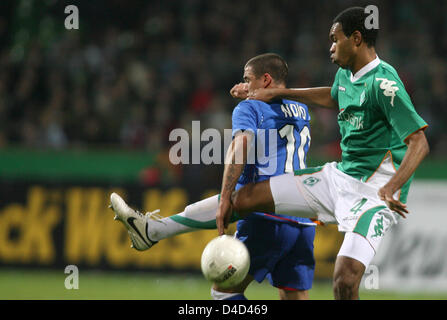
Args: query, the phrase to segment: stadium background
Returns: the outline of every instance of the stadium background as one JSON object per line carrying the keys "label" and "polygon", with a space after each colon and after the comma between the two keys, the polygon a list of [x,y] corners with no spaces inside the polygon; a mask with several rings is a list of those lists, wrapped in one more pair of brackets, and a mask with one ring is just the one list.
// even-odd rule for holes
{"label": "stadium background", "polygon": [[[447,178],[447,59],[447,1],[202,1],[36,1],[0,1],[0,299],[117,299],[209,299],[209,285],[200,277],[199,266],[201,252],[208,241],[216,235],[216,231],[202,231],[163,241],[144,254],[129,249],[130,241],[107,207],[110,191],[119,191],[133,206],[145,211],[159,208],[164,216],[179,212],[189,203],[218,192],[223,166],[196,164],[174,166],[168,161],[170,131],[175,128],[191,129],[192,120],[200,120],[201,128],[231,129],[231,112],[236,103],[228,93],[233,84],[241,81],[243,64],[252,56],[266,52],[280,53],[289,62],[289,85],[295,87],[331,85],[336,68],[328,59],[329,41],[327,35],[333,17],[347,6],[373,4],[379,7],[380,30],[377,48],[380,57],[396,67],[418,111],[430,125],[426,132],[432,152],[417,172],[416,182],[423,181],[429,190],[436,180],[442,188]],[[308,166],[339,159],[339,137],[335,111],[312,109],[312,145],[310,149]],[[334,259],[342,239],[334,226],[318,227],[315,250],[317,260],[315,289],[311,293],[311,299],[328,299],[332,297],[330,282]],[[447,298],[447,285],[407,291],[362,290],[364,298]],[[66,265],[77,265],[80,271],[80,290],[66,290],[64,285]],[[72,3],[79,8],[79,30],[66,30],[64,7]],[[248,297],[276,300],[277,291],[262,283],[249,289]],[[447,261],[441,261],[425,275],[436,273],[446,278]],[[442,247],[447,241],[445,232],[427,247]],[[447,220],[435,212],[431,212],[434,219]],[[404,268],[400,274],[408,279],[408,270]],[[424,254],[413,259],[424,261]]]}

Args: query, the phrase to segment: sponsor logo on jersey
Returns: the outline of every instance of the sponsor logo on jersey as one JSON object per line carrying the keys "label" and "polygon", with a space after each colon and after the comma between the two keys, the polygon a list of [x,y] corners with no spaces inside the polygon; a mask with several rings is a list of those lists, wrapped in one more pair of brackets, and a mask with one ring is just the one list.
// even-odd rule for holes
{"label": "sponsor logo on jersey", "polygon": [[361,115],[355,115],[349,112],[344,112],[344,108],[343,111],[339,113],[338,118],[339,121],[346,121],[350,123],[355,129],[363,129],[363,116]]}
{"label": "sponsor logo on jersey", "polygon": [[376,78],[376,81],[381,81],[380,85],[380,89],[384,90],[383,91],[383,94],[388,97],[391,97],[391,102],[390,100],[391,106],[394,106],[394,98],[396,95],[396,91],[400,90],[399,89],[397,86],[393,86],[396,84],[396,81],[389,80],[385,78]]}
{"label": "sponsor logo on jersey", "polygon": [[342,86],[338,86],[339,91],[341,91],[345,92],[346,90],[346,88]]}

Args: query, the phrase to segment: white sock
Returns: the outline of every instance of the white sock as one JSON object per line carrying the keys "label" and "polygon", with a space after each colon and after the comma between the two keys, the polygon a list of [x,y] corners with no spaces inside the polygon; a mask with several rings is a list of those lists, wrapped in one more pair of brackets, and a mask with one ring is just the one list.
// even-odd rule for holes
{"label": "white sock", "polygon": [[152,241],[157,241],[184,233],[204,229],[216,229],[216,213],[219,201],[219,195],[216,195],[187,206],[184,211],[178,214],[158,220],[150,219],[148,221],[148,236]]}
{"label": "white sock", "polygon": [[226,300],[232,297],[240,295],[243,295],[243,293],[230,293],[218,291],[213,288],[211,288],[211,296],[213,299],[214,300]]}

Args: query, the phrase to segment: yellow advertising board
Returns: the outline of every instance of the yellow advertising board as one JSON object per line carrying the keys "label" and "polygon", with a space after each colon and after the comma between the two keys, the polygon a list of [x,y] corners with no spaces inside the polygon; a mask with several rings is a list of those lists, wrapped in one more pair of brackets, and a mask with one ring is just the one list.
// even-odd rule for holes
{"label": "yellow advertising board", "polygon": [[[201,253],[208,242],[217,235],[217,230],[204,230],[184,234],[161,241],[148,251],[140,252],[130,249],[130,241],[126,231],[119,222],[113,220],[114,213],[108,208],[110,192],[117,192],[129,201],[130,205],[144,212],[159,209],[164,217],[181,212],[190,201],[191,197],[186,190],[181,188],[161,189],[132,188],[132,189],[95,186],[74,186],[65,184],[60,186],[28,185],[17,185],[3,188],[0,210],[0,265],[9,266],[49,267],[62,268],[70,264],[96,269],[165,270],[199,270]],[[335,257],[343,237],[334,226],[318,226],[315,242],[315,256],[317,263],[315,273],[315,278],[331,278]],[[216,194],[217,190],[208,190],[201,196],[203,198]],[[235,231],[235,223],[230,228],[230,233]]]}

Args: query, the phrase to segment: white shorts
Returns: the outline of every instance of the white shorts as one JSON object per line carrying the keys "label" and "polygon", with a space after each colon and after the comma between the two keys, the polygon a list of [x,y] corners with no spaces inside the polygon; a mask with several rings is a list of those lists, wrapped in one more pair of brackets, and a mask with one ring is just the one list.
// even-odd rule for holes
{"label": "white shorts", "polygon": [[353,232],[346,232],[343,242],[337,256],[342,256],[349,257],[361,262],[365,266],[365,270],[367,268],[375,255],[375,251],[369,243],[364,237],[357,233]]}
{"label": "white shorts", "polygon": [[318,219],[324,223],[336,223],[340,232],[354,232],[364,237],[376,252],[384,235],[392,225],[398,222],[399,215],[388,208],[385,203],[378,196],[378,187],[372,184],[360,181],[338,170],[335,161],[319,167],[300,170],[293,174],[286,174],[270,178],[270,185],[275,205],[275,213]]}

